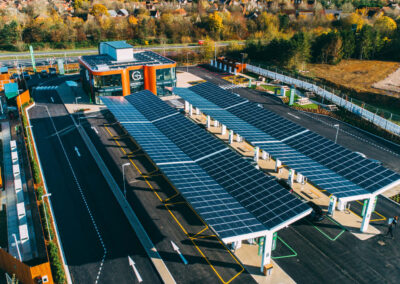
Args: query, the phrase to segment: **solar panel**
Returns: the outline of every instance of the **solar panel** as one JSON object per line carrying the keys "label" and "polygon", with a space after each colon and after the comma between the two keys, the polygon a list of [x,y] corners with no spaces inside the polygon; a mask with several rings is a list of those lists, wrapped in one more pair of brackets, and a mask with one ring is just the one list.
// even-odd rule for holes
{"label": "solar panel", "polygon": [[279,140],[285,139],[305,130],[306,129],[288,120],[284,119],[280,116],[274,113],[263,108],[258,107],[253,103],[247,103],[237,106],[235,106],[229,109],[229,112],[253,125],[255,127],[267,133],[273,137]]}
{"label": "solar panel", "polygon": [[147,90],[142,91],[138,92],[133,95],[127,96],[124,98],[129,102],[137,108],[149,121],[153,121],[167,116],[169,115],[173,115],[177,113],[177,111],[173,109],[163,102],[151,92]]}
{"label": "solar panel", "polygon": [[213,179],[198,165],[164,135],[150,122],[131,104],[122,97],[102,97],[102,100],[117,119],[148,155],[157,165],[158,167],[175,187],[205,221],[222,239],[247,234],[256,233],[260,234],[267,229],[222,187]]}
{"label": "solar panel", "polygon": [[252,142],[269,141],[277,141],[277,140],[263,132],[239,118],[233,115],[228,111],[221,108],[215,104],[209,101],[197,94],[187,89],[181,88],[174,88],[174,93],[181,97],[183,99],[189,102],[198,108],[203,112],[211,116],[212,118],[217,120],[225,125],[230,129],[235,129],[235,132],[242,136],[247,138],[247,140]]}
{"label": "solar panel", "polygon": [[[347,149],[276,114],[263,108],[259,108],[253,103],[248,102],[233,95],[229,92],[211,83],[204,83],[188,88],[222,108],[228,108],[228,112],[264,132],[280,142],[268,143],[258,143],[257,145],[282,161],[287,165],[306,176],[315,184],[340,197],[373,193],[400,180],[400,175],[389,170]],[[232,128],[236,132],[238,128]]]}
{"label": "solar panel", "polygon": [[212,138],[205,130],[201,129],[194,123],[190,121],[181,115],[176,115],[154,122],[154,125],[171,139],[173,138],[174,143],[194,160],[196,160],[212,153],[227,149],[223,142]]}
{"label": "solar panel", "polygon": [[247,100],[240,97],[235,94],[229,92],[209,82],[204,82],[206,83],[201,83],[191,87],[188,89],[198,94],[204,98],[214,103],[222,108],[226,108],[240,103],[246,102]]}
{"label": "solar panel", "polygon": [[[274,180],[256,169],[248,162],[243,159],[237,154],[227,148],[221,141],[186,119],[183,115],[177,114],[154,122],[154,125],[208,173],[213,178],[221,185],[248,210],[258,218],[267,228],[271,229],[290,219],[295,217],[309,210],[308,206],[291,194]],[[159,104],[165,104],[168,108],[173,109],[155,96],[150,93],[141,92],[141,96],[151,96],[158,99],[151,99],[131,100],[128,96],[128,99],[135,107],[146,102],[146,108],[155,109],[162,109]],[[256,206],[248,200],[253,200],[255,196],[259,199]],[[137,96],[135,93],[129,97]]]}
{"label": "solar panel", "polygon": [[168,178],[171,182],[181,193],[197,212],[218,234],[222,238],[253,233],[262,231],[267,229],[230,195],[200,167],[196,164],[179,164],[177,165],[163,165],[159,168]]}
{"label": "solar panel", "polygon": [[265,225],[267,228],[272,229],[296,216],[309,210],[309,206],[304,203],[295,197],[273,179],[255,168],[241,157],[232,151],[225,151],[199,161],[199,165],[203,168],[234,197]]}
{"label": "solar panel", "polygon": [[168,139],[138,111],[122,97],[102,97],[102,101],[106,104],[108,108],[128,132],[141,146],[144,151],[150,156],[156,164],[164,163],[189,162],[193,161],[185,154],[173,143]]}
{"label": "solar panel", "polygon": [[357,154],[313,132],[307,132],[284,142],[292,147],[330,169],[334,170],[334,171],[371,192],[378,190],[400,179],[400,175],[392,171],[387,169],[372,161],[364,158]]}

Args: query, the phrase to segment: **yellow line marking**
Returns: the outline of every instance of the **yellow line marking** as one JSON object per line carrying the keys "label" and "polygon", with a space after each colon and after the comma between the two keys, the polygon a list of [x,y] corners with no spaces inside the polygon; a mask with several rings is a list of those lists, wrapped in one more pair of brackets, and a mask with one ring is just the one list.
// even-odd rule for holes
{"label": "yellow line marking", "polygon": [[[387,218],[380,213],[376,211],[374,211],[372,212],[379,216],[382,218],[376,219],[370,219],[370,222],[385,221]],[[362,216],[356,213],[350,209],[348,209],[350,212],[357,216],[362,218]],[[363,203],[358,200],[355,201],[361,205],[363,205]]]}
{"label": "yellow line marking", "polygon": [[[164,205],[175,221],[188,238],[193,244],[215,273],[222,283],[227,284],[229,283],[241,274],[245,269],[238,260],[226,246],[222,242],[218,237],[214,235],[208,236],[203,236],[195,238],[190,237],[188,233],[178,220],[176,217],[168,207],[168,205],[178,204],[182,203],[187,205],[196,215],[199,219],[206,227],[205,229],[208,229],[208,226],[198,214],[194,210],[188,203],[184,202],[180,202],[165,204],[164,202],[171,199],[177,195],[174,195],[164,200],[163,200],[148,181],[144,174],[140,170],[136,164],[135,164],[131,158],[127,158],[130,162],[135,168],[141,176],[142,176],[149,187],[155,194],[160,201],[164,203]],[[224,248],[231,256],[235,261],[242,269],[237,274],[227,281],[224,280],[217,271],[202,251],[194,241],[196,239],[204,238],[206,237],[215,237]],[[113,136],[113,135],[106,125],[105,128],[109,134],[113,139],[125,156],[127,153],[125,150],[117,140]],[[194,235],[196,236],[205,230],[204,229]],[[177,194],[180,193],[173,187]]]}

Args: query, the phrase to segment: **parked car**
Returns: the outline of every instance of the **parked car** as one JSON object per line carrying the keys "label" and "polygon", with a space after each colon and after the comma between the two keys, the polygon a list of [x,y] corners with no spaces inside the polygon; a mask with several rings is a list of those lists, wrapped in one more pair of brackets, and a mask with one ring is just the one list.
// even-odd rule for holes
{"label": "parked car", "polygon": [[313,210],[310,215],[307,216],[307,219],[312,222],[318,222],[324,220],[326,216],[326,214],[322,209],[322,208],[313,202],[311,201],[308,202],[308,203]]}
{"label": "parked car", "polygon": [[52,75],[56,75],[57,73],[57,69],[55,68],[48,68],[49,74]]}
{"label": "parked car", "polygon": [[31,77],[29,73],[25,71],[22,73],[22,78],[26,80],[32,79],[31,78]]}
{"label": "parked car", "polygon": [[40,77],[43,78],[47,78],[48,76],[47,70],[41,70],[40,73]]}

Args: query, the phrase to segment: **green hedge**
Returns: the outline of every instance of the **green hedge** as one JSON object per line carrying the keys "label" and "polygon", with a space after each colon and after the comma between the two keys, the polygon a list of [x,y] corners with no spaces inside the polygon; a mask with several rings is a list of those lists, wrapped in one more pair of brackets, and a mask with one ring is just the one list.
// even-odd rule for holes
{"label": "green hedge", "polygon": [[[49,236],[51,236],[52,241],[54,238],[54,232],[52,228],[51,223],[50,212],[48,207],[47,204],[45,206],[43,202],[41,204],[40,202],[39,208],[41,216],[41,221],[43,225],[43,229],[47,240],[50,240]],[[47,227],[46,216],[49,223],[49,227]],[[45,209],[46,207],[46,211]]]}
{"label": "green hedge", "polygon": [[47,249],[49,254],[51,268],[54,282],[58,284],[66,283],[65,282],[65,276],[62,263],[61,262],[58,252],[58,248],[56,244],[52,241],[47,245]]}

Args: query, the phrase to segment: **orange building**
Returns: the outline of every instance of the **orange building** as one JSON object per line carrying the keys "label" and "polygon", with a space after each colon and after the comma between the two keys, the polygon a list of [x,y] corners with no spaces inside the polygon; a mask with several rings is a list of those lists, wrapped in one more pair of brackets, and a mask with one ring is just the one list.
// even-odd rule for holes
{"label": "orange building", "polygon": [[79,57],[80,71],[84,89],[90,94],[92,102],[96,103],[100,103],[99,97],[104,96],[125,96],[145,89],[149,90],[158,96],[170,95],[170,91],[165,87],[174,87],[176,84],[176,62],[151,51],[137,51],[130,45],[123,41],[114,41],[112,42],[103,42],[99,44],[99,54],[83,56]]}

